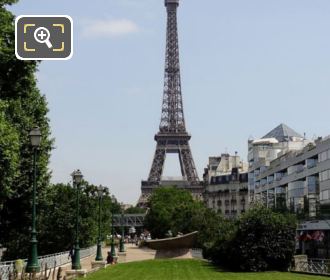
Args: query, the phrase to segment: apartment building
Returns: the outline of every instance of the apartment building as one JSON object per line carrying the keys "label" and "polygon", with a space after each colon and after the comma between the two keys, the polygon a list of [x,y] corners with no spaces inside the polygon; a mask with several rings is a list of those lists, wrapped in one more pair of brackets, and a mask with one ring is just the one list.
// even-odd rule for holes
{"label": "apartment building", "polygon": [[295,131],[282,124],[276,128],[260,140],[253,141],[249,141],[249,185],[250,199],[253,201],[258,201],[270,207],[284,206],[299,214],[304,214],[306,218],[314,218],[320,215],[327,216],[329,211],[330,195],[330,137],[320,138],[314,141],[307,140]]}
{"label": "apartment building", "polygon": [[240,158],[236,153],[234,157],[228,154],[223,154],[218,157],[209,157],[209,163],[207,168],[205,168],[203,177],[204,179],[205,187],[204,200],[207,206],[212,209],[228,218],[234,218],[243,213],[248,209],[248,181],[247,164],[240,160]]}

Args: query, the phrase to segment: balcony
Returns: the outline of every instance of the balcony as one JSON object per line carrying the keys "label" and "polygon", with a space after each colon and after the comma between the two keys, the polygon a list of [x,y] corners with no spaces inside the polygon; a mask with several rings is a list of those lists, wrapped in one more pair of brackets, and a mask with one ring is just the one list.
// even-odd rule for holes
{"label": "balcony", "polygon": [[307,159],[306,162],[306,168],[310,169],[311,168],[316,167],[317,163],[317,160],[315,159]]}
{"label": "balcony", "polygon": [[279,181],[283,178],[284,175],[282,174],[280,175],[276,175],[276,179],[274,180]]}
{"label": "balcony", "polygon": [[300,165],[302,166],[298,166],[296,172],[296,173],[300,173],[304,171],[305,167],[304,169],[304,166]]}

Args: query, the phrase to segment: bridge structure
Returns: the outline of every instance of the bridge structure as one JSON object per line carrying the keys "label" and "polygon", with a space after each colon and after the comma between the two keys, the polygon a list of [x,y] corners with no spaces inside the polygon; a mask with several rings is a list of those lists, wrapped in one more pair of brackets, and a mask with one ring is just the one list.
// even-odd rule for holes
{"label": "bridge structure", "polygon": [[113,223],[114,226],[117,227],[143,227],[146,214],[116,214],[112,217],[114,218]]}

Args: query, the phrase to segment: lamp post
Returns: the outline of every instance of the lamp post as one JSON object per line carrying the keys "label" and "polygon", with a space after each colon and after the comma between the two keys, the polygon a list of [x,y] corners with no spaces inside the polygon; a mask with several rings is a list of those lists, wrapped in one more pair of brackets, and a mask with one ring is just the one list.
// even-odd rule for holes
{"label": "lamp post", "polygon": [[41,141],[41,133],[39,127],[35,127],[30,131],[29,135],[33,152],[33,190],[32,213],[32,227],[30,244],[31,248],[30,253],[27,264],[26,271],[30,273],[34,272],[38,272],[40,271],[40,267],[38,262],[37,243],[36,220],[36,186],[37,182],[36,173],[37,175],[36,169],[36,165],[37,151]]}
{"label": "lamp post", "polygon": [[76,225],[75,238],[74,251],[74,255],[72,261],[72,269],[76,270],[81,269],[80,258],[79,236],[78,234],[79,220],[79,188],[82,181],[83,176],[80,170],[79,169],[75,171],[71,174],[71,175],[73,179],[73,186],[76,187]]}
{"label": "lamp post", "polygon": [[124,224],[123,226],[124,220],[124,213],[122,209],[121,218],[121,234],[120,245],[119,252],[125,252],[124,239],[124,233],[125,235],[124,228]]}
{"label": "lamp post", "polygon": [[102,255],[101,240],[101,202],[103,195],[105,191],[105,187],[104,187],[100,185],[97,189],[97,193],[99,201],[99,209],[98,226],[98,234],[97,251],[95,261],[102,261],[103,259]]}
{"label": "lamp post", "polygon": [[115,203],[115,199],[112,195],[111,202],[112,202],[111,213],[111,217],[112,215],[111,220],[111,253],[112,257],[115,257],[116,255],[116,253],[114,241],[114,213],[113,204]]}

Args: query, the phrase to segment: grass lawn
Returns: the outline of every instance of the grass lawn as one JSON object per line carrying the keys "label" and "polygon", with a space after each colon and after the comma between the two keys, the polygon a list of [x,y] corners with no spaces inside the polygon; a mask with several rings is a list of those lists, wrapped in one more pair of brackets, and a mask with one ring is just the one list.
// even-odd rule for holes
{"label": "grass lawn", "polygon": [[214,279],[229,280],[309,280],[322,280],[329,279],[328,277],[314,276],[299,274],[285,272],[245,273],[225,272],[217,269],[206,262],[197,260],[150,260],[148,261],[134,262],[122,264],[118,264],[96,272],[89,275],[86,280],[122,280],[146,280],[150,279],[155,280],[210,280]]}

